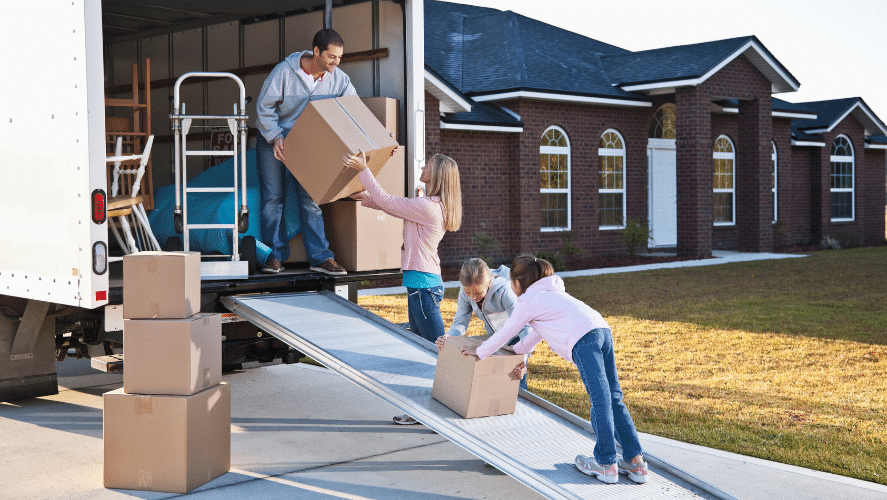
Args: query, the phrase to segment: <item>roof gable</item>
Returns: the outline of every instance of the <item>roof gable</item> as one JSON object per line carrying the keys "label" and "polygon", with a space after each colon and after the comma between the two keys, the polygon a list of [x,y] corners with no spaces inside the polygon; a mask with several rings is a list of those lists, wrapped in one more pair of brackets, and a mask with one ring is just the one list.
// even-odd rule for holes
{"label": "roof gable", "polygon": [[798,90],[800,84],[772,55],[754,36],[748,36],[723,40],[613,55],[603,57],[603,62],[611,80],[625,90],[647,92],[652,94],[672,91],[675,87],[701,84],[739,56],[746,56],[771,82],[774,93]]}
{"label": "roof gable", "polygon": [[848,98],[801,103],[806,107],[815,111],[818,116],[817,120],[806,120],[797,124],[797,129],[806,134],[816,134],[830,132],[847,117],[851,115],[859,121],[865,129],[865,135],[887,135],[887,127],[859,97]]}

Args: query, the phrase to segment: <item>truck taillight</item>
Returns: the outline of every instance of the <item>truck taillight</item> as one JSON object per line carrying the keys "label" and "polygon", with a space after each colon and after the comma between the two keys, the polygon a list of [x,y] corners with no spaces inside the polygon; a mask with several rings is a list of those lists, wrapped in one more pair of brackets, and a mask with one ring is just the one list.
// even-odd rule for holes
{"label": "truck taillight", "polygon": [[97,189],[92,192],[92,219],[94,223],[101,224],[105,222],[107,217],[106,194],[102,189]]}
{"label": "truck taillight", "polygon": [[108,252],[106,244],[102,240],[94,243],[92,250],[93,272],[98,275],[102,275],[106,272],[108,264]]}

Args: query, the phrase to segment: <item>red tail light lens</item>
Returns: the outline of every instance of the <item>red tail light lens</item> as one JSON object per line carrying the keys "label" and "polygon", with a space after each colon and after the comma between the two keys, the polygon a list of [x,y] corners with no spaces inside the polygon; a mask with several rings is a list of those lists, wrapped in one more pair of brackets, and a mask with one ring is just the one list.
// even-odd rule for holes
{"label": "red tail light lens", "polygon": [[101,224],[105,222],[107,217],[106,194],[102,189],[95,189],[92,194],[92,221],[97,224]]}

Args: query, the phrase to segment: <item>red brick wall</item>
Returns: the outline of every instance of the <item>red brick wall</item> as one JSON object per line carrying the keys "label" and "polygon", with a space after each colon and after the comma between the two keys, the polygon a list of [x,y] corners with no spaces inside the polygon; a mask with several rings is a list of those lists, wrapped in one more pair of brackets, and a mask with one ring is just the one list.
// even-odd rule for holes
{"label": "red brick wall", "polygon": [[585,250],[587,254],[611,254],[625,251],[618,238],[618,231],[598,230],[598,146],[602,133],[611,128],[620,132],[626,147],[626,180],[627,216],[647,221],[647,176],[646,137],[653,110],[649,108],[630,109],[537,101],[511,101],[503,105],[520,115],[525,126],[522,133],[441,130],[441,152],[454,158],[460,165],[464,214],[462,231],[445,236],[440,249],[442,261],[452,263],[477,254],[479,250],[471,237],[478,231],[484,231],[502,245],[493,257],[506,263],[519,253],[543,251],[556,252],[565,245],[560,232],[540,232],[541,211],[539,171],[539,145],[542,134],[551,126],[558,126],[566,132],[571,146],[571,200],[573,244]]}

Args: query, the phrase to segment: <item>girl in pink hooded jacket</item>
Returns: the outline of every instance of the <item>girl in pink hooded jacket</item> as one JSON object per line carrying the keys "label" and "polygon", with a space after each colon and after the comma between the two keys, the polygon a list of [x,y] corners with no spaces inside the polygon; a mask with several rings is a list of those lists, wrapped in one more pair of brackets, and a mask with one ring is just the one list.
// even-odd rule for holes
{"label": "girl in pink hooded jacket", "polygon": [[[511,339],[528,323],[532,328],[531,332],[513,347],[514,352],[521,354],[530,352],[537,343],[544,339],[555,352],[568,361],[576,365],[591,400],[590,420],[596,436],[593,458],[582,455],[575,457],[576,468],[606,483],[616,483],[620,472],[636,483],[647,482],[648,469],[633,421],[625,405],[616,370],[612,334],[608,323],[597,311],[566,293],[563,280],[554,274],[552,266],[547,261],[528,255],[521,255],[514,260],[511,269],[511,284],[518,299],[509,318],[492,337],[476,348],[463,348],[463,353],[483,359],[496,351]],[[623,459],[617,460],[616,439],[623,447]]]}

